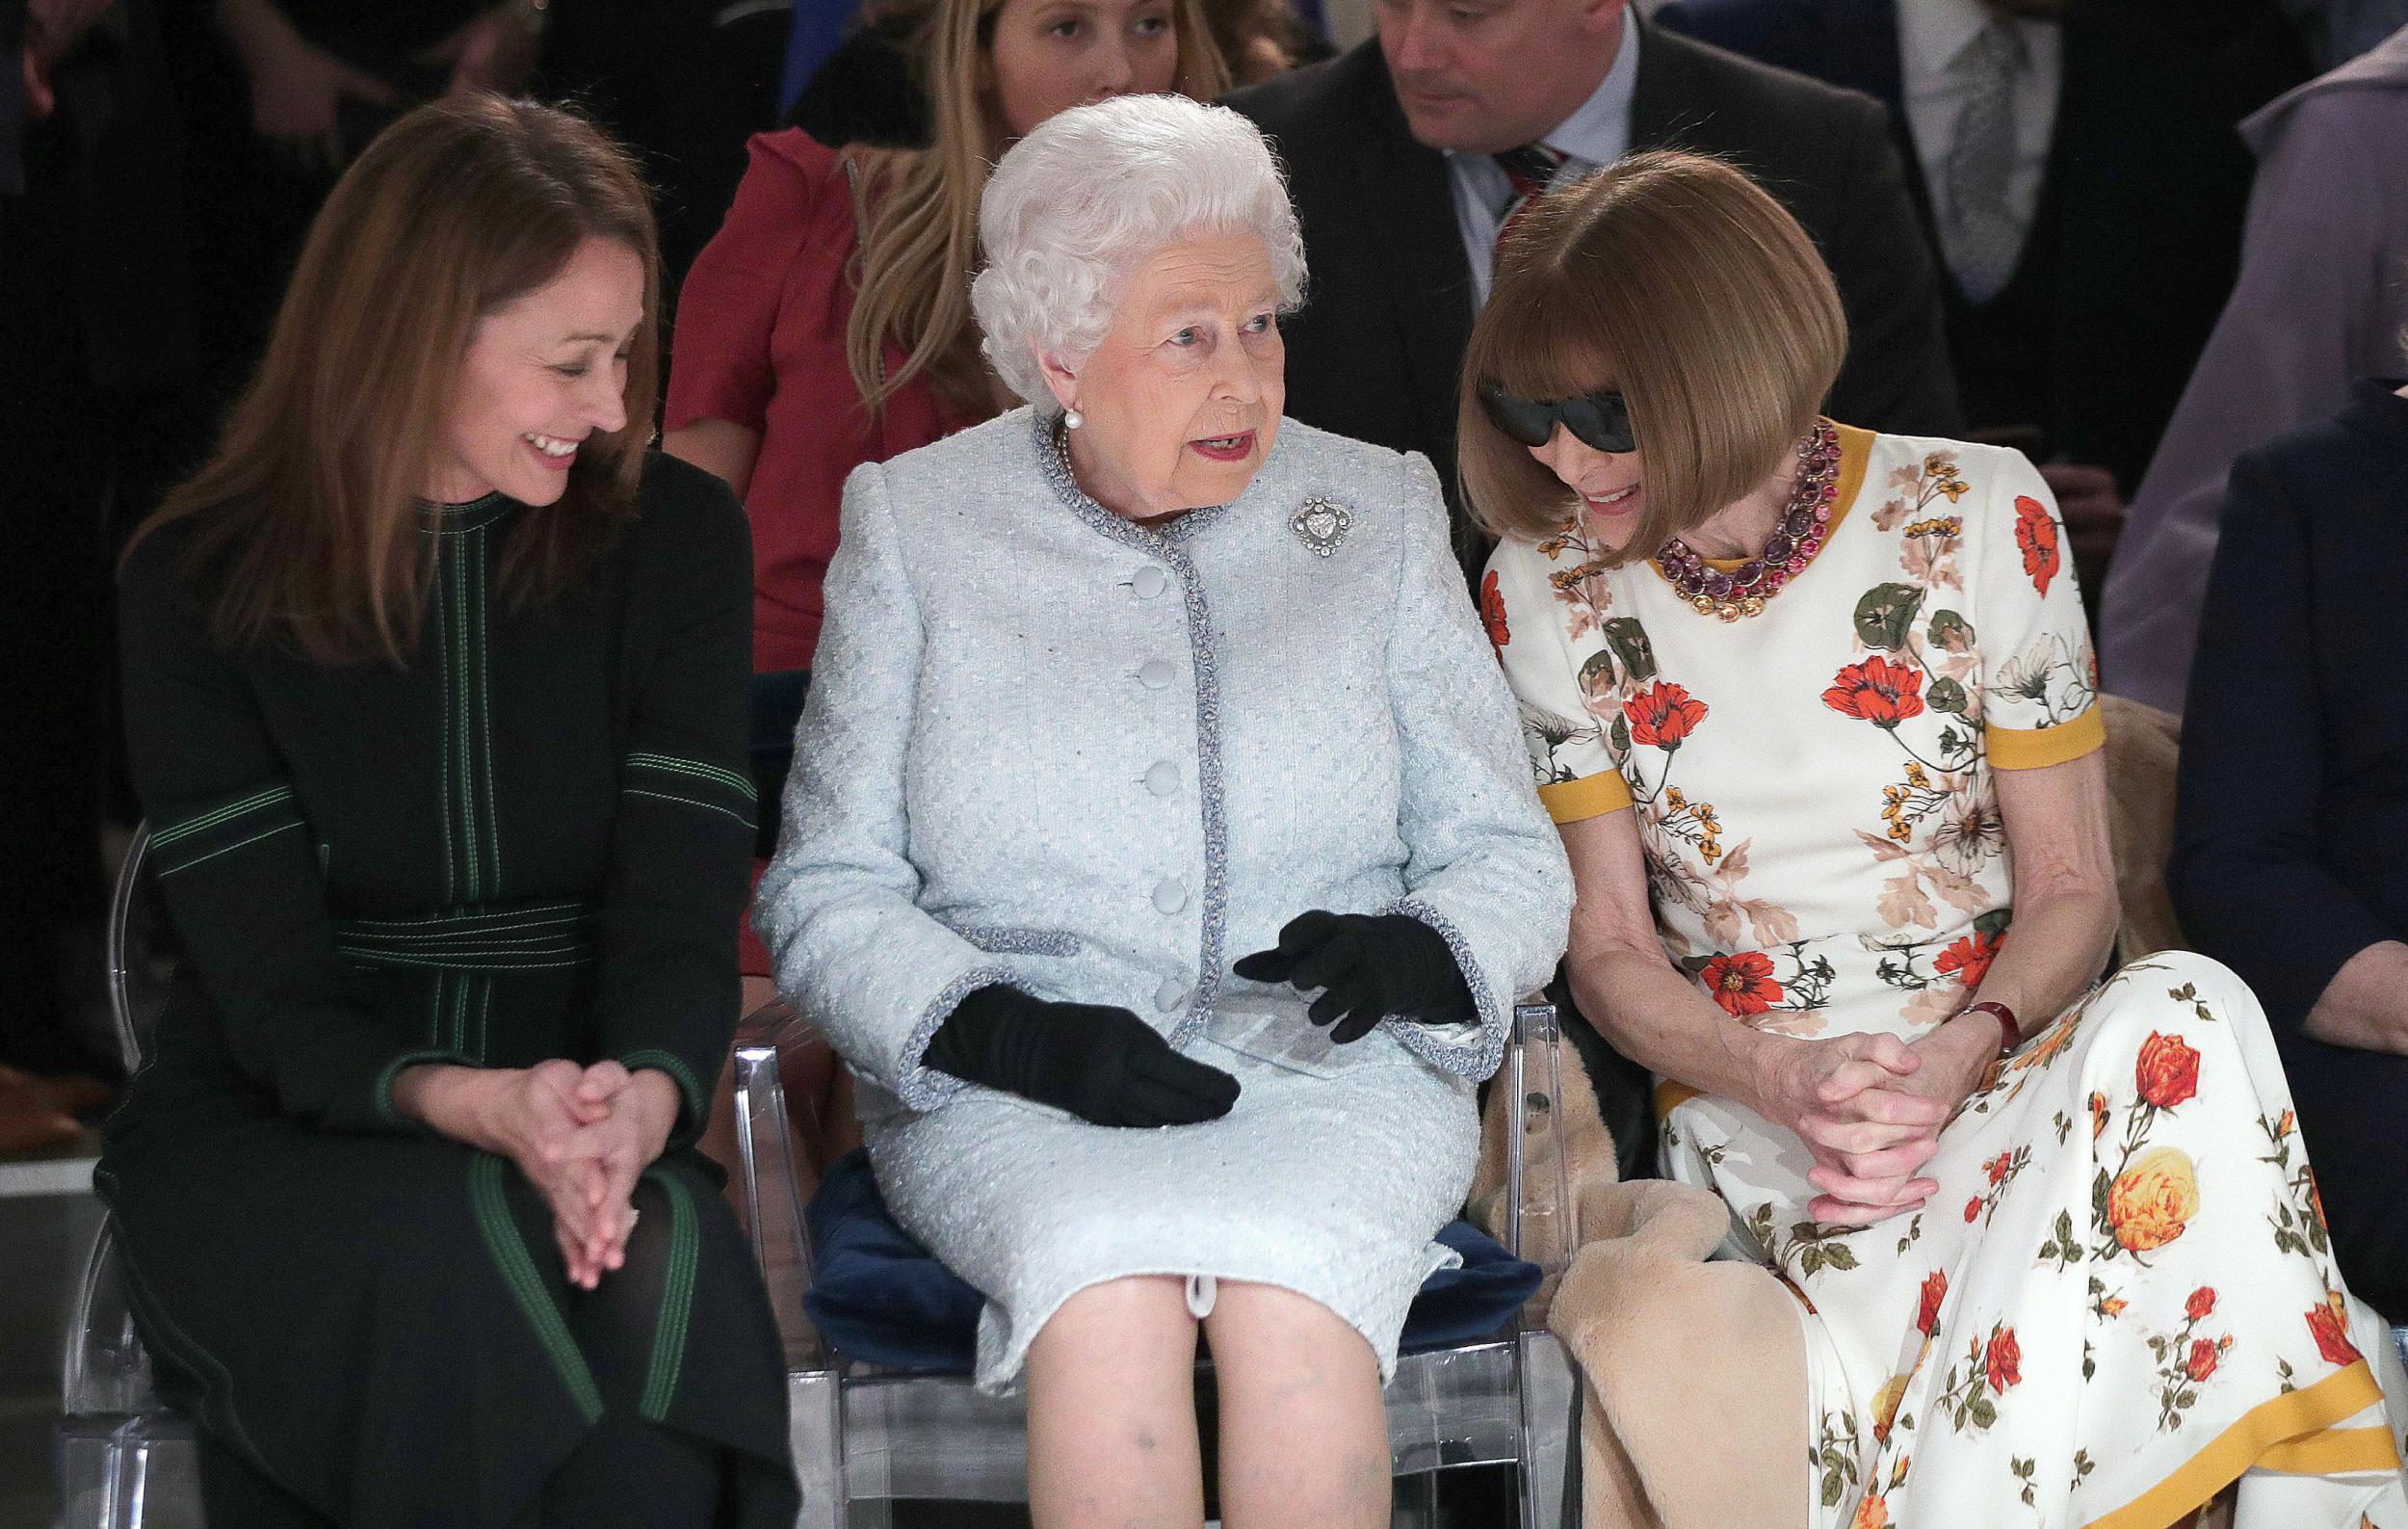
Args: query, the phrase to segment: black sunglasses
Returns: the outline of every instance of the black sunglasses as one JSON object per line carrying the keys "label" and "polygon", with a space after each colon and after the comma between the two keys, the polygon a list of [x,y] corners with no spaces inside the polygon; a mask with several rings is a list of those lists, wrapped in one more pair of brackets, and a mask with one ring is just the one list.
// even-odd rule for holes
{"label": "black sunglasses", "polygon": [[1558,421],[1581,442],[1599,452],[1619,454],[1636,451],[1636,441],[1624,397],[1610,388],[1566,399],[1540,401],[1521,397],[1491,382],[1479,383],[1475,393],[1487,419],[1505,435],[1528,448],[1543,447],[1551,438]]}

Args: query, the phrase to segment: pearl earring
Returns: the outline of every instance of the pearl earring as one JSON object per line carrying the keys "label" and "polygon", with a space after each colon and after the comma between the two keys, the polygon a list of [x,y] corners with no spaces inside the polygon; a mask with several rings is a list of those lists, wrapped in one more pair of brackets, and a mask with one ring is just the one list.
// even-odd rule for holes
{"label": "pearl earring", "polygon": [[1063,424],[1066,430],[1075,430],[1082,428],[1085,423],[1084,415],[1074,408],[1066,410],[1063,416]]}

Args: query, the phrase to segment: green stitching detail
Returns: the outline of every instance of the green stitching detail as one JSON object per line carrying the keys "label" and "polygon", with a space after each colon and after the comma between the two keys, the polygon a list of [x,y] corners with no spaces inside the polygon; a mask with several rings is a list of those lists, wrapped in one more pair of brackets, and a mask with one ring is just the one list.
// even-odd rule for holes
{"label": "green stitching detail", "polygon": [[372,1095],[373,1106],[378,1116],[396,1127],[408,1128],[419,1123],[402,1117],[393,1104],[392,1089],[400,1071],[413,1066],[433,1063],[468,1065],[468,1059],[456,1052],[430,1049],[403,1054],[387,1065],[380,1073],[373,1087]]}
{"label": "green stitching detail", "polygon": [[672,1213],[667,1269],[640,1410],[647,1420],[662,1422],[677,1389],[688,1332],[698,1260],[698,1218],[689,1191],[683,1182],[658,1167],[645,1170],[644,1176],[662,1184]]}
{"label": "green stitching detail", "polygon": [[450,690],[450,663],[446,639],[445,607],[442,593],[446,554],[444,542],[437,542],[435,571],[437,583],[432,601],[432,631],[435,647],[435,670],[443,692],[439,714],[438,784],[438,819],[441,829],[446,904],[457,902],[457,857],[451,817],[451,764],[453,723]]}
{"label": "green stitching detail", "polygon": [[[340,935],[359,941],[405,942],[475,940],[500,946],[554,943],[577,938],[574,929],[563,930],[581,921],[576,917],[560,917],[458,929],[446,928],[410,933],[387,933],[358,928],[346,921]],[[521,929],[544,930],[549,932],[515,936],[510,932]]]}
{"label": "green stitching detail", "polygon": [[589,1425],[599,1419],[604,1405],[589,1368],[544,1285],[511,1218],[503,1190],[503,1160],[493,1155],[480,1153],[471,1166],[470,1184],[479,1229],[489,1252],[571,1398]]}
{"label": "green stitching detail", "polygon": [[467,898],[471,903],[481,900],[482,874],[475,808],[475,755],[467,725],[469,706],[469,624],[463,554],[453,559],[452,600],[459,641],[455,646],[456,701],[458,708],[458,735],[460,764],[460,809],[467,869],[466,874]]}
{"label": "green stitching detail", "polygon": [[680,804],[719,813],[734,820],[749,830],[757,830],[756,826],[750,818],[722,806],[684,797],[642,790],[635,787],[622,787],[622,793]]}
{"label": "green stitching detail", "polygon": [[477,1044],[473,1055],[476,1062],[483,1064],[486,1056],[489,1018],[494,984],[489,976],[480,978],[481,1002],[477,1030]]}
{"label": "green stitching detail", "polygon": [[153,850],[280,800],[289,799],[293,796],[291,786],[276,786],[248,799],[225,805],[182,823],[153,831],[150,842]]}
{"label": "green stitching detail", "polygon": [[477,540],[477,557],[480,573],[477,617],[479,635],[479,706],[484,746],[484,781],[492,875],[497,892],[503,880],[498,810],[495,790],[495,756],[492,740],[490,694],[491,644],[489,624],[492,595],[491,581],[486,563],[488,548],[486,534],[481,529]]}
{"label": "green stitching detail", "polygon": [[560,914],[564,916],[543,920],[547,922],[561,922],[589,913],[591,906],[580,901],[561,901],[462,912],[447,911],[399,918],[359,918],[344,920],[347,925],[364,932],[390,929],[416,929],[431,925],[444,925],[443,934],[448,934],[454,926],[465,928],[482,919],[500,918],[535,918],[538,915]]}
{"label": "green stitching detail", "polygon": [[[444,971],[508,971],[560,969],[590,964],[599,958],[585,954],[562,961],[539,961],[523,958],[519,952],[500,957],[487,956],[418,955],[350,946],[337,946],[337,953],[366,965],[417,967]],[[556,954],[552,952],[531,952],[524,956]]]}
{"label": "green stitching detail", "polygon": [[463,973],[456,983],[454,989],[453,1014],[453,1037],[452,1043],[455,1050],[465,1052],[466,1015],[469,978]]}
{"label": "green stitching detail", "polygon": [[222,856],[256,843],[279,833],[299,829],[304,826],[297,820],[200,856],[193,859],[171,867],[163,867],[157,874],[162,878],[180,873]]}
{"label": "green stitching detail", "polygon": [[757,803],[757,795],[750,781],[729,771],[699,761],[641,751],[628,754],[627,763],[630,767],[646,767],[686,774],[720,783],[740,794],[748,802]]}

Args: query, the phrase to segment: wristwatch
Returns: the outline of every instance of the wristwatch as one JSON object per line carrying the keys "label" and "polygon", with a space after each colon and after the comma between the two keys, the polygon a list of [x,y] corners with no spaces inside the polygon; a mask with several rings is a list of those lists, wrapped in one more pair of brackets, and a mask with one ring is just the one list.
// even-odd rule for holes
{"label": "wristwatch", "polygon": [[1995,1061],[2002,1062],[2012,1054],[2022,1042],[2023,1037],[2019,1019],[2010,1007],[1997,1000],[1982,1000],[1975,1003],[1960,1011],[1960,1015],[1986,1013],[1996,1016],[2002,1028],[2001,1043]]}

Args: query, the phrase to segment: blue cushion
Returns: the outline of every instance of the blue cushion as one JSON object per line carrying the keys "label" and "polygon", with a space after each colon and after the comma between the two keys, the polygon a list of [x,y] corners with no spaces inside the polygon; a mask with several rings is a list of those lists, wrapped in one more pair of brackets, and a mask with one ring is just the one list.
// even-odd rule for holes
{"label": "blue cushion", "polygon": [[[883,1200],[864,1152],[855,1148],[833,1164],[804,1214],[817,1274],[803,1304],[820,1331],[846,1358],[896,1369],[967,1374],[972,1368],[982,1296],[946,1269],[896,1223]],[[1426,1281],[1410,1308],[1400,1346],[1406,1351],[1455,1346],[1498,1333],[1538,1287],[1542,1274],[1469,1224],[1458,1220],[1440,1230],[1437,1240],[1462,1256],[1462,1266],[1434,1272]]]}

